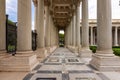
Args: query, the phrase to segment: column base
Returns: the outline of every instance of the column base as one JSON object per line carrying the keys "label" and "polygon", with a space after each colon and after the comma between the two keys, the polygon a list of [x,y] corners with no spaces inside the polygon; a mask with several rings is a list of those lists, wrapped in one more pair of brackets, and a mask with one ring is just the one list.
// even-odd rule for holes
{"label": "column base", "polygon": [[80,57],[89,58],[93,57],[92,56],[92,51],[88,48],[82,48],[79,52]]}
{"label": "column base", "polygon": [[[18,53],[14,56],[9,55],[9,54],[3,58],[1,59],[0,60],[0,71],[30,71],[35,68],[38,64],[38,61],[35,54],[34,53],[30,54],[29,55],[29,51],[28,54],[24,54],[22,53],[20,54]],[[28,51],[24,52],[27,53],[27,52]]]}
{"label": "column base", "polygon": [[93,54],[92,59],[90,62],[90,65],[97,69],[97,70],[102,71],[120,71],[120,57],[118,57],[114,55],[114,57],[111,53],[111,56],[109,53],[107,57],[107,55],[103,56],[105,55],[97,55],[97,53],[95,54]]}
{"label": "column base", "polygon": [[50,53],[54,52],[58,46],[53,46],[51,47],[50,48]]}
{"label": "column base", "polygon": [[78,47],[72,46],[68,46],[68,49],[72,52],[78,55]]}
{"label": "column base", "polygon": [[35,52],[35,54],[37,55],[37,59],[38,58],[41,60],[45,59],[48,55],[47,50],[46,48],[39,48],[41,49],[37,49]]}
{"label": "column base", "polygon": [[0,50],[0,54],[3,54],[7,52],[6,50]]}
{"label": "column base", "polygon": [[46,47],[47,53],[50,54],[50,47]]}
{"label": "column base", "polygon": [[116,46],[120,46],[117,44],[113,45]]}

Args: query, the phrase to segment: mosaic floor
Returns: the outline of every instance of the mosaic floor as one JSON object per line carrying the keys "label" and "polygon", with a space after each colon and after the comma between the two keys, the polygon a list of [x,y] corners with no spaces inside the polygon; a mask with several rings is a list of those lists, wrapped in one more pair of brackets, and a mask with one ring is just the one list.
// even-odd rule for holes
{"label": "mosaic floor", "polygon": [[59,48],[57,49],[47,58],[41,63],[39,63],[39,65],[32,71],[27,75],[26,76],[23,80],[111,80],[103,74],[97,71],[89,65],[90,64],[85,63],[85,61],[73,53],[68,50],[68,49],[63,48]]}

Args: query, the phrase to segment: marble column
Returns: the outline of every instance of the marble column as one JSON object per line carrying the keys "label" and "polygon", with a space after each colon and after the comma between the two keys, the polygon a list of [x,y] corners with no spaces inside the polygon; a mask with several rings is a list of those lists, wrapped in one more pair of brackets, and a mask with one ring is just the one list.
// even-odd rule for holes
{"label": "marble column", "polygon": [[68,44],[68,38],[67,40],[68,34],[68,27],[66,27],[65,32],[65,44],[66,48]]}
{"label": "marble column", "polygon": [[54,28],[52,18],[51,19],[51,47],[54,46],[54,41],[53,43],[54,39]]}
{"label": "marble column", "polygon": [[82,47],[80,52],[80,56],[83,57],[91,57],[92,55],[92,53],[90,49],[89,48],[89,28],[88,15],[88,0],[82,0],[82,36],[81,47]]}
{"label": "marble column", "polygon": [[90,38],[90,45],[93,46],[93,27],[91,25],[90,30],[91,33]]}
{"label": "marble column", "polygon": [[44,0],[38,0],[38,22],[39,20],[37,30],[38,36],[37,34],[37,39],[38,45],[37,43],[39,49],[40,48],[45,48],[45,32],[44,19]]}
{"label": "marble column", "polygon": [[50,47],[50,22],[49,24],[50,20],[50,15],[48,6],[49,5],[45,6],[46,19],[46,46],[49,47]]}
{"label": "marble column", "polygon": [[82,48],[89,48],[89,28],[88,15],[88,0],[82,0]]}
{"label": "marble column", "polygon": [[114,46],[118,46],[118,27],[115,27],[114,40]]}
{"label": "marble column", "polygon": [[70,44],[70,25],[69,23],[68,32],[68,47]]}
{"label": "marble column", "polygon": [[112,49],[112,25],[111,10],[111,0],[98,0],[97,3],[97,26],[98,24],[97,29],[97,50],[96,55],[95,53],[92,57],[92,60],[90,62],[91,65],[95,68],[101,71],[116,71],[120,69],[120,58],[114,55]]}
{"label": "marble column", "polygon": [[76,47],[76,15],[74,11],[73,18],[73,47]]}
{"label": "marble column", "polygon": [[72,21],[71,19],[70,26],[70,37],[71,35],[70,42],[71,47],[73,44],[73,40],[72,42],[73,38],[73,32],[72,25]]}
{"label": "marble column", "polygon": [[97,26],[98,24],[97,29],[97,43],[98,47],[97,50],[100,51],[106,51],[106,53],[112,53],[112,25],[111,21],[112,23],[111,14],[111,0],[98,0],[97,5],[98,5],[97,8]]}
{"label": "marble column", "polygon": [[77,5],[77,9],[76,16],[77,16],[76,19],[76,26],[77,38],[76,36],[77,40],[77,47],[80,48],[81,46],[81,44],[80,41],[81,43],[80,38],[80,4]]}
{"label": "marble column", "polygon": [[6,22],[6,18],[5,13],[6,15],[5,9],[6,11],[5,6],[6,2],[5,4],[6,0],[0,0],[0,9],[1,7],[0,12],[0,53],[2,53],[6,51],[6,24],[5,26]]}
{"label": "marble column", "polygon": [[24,0],[18,0],[18,20],[17,35],[17,50],[18,52],[21,51],[19,52],[24,51],[31,51],[32,49],[32,43],[31,40],[32,42],[31,34],[31,30],[32,32],[31,27],[31,0],[27,0],[23,1]]}

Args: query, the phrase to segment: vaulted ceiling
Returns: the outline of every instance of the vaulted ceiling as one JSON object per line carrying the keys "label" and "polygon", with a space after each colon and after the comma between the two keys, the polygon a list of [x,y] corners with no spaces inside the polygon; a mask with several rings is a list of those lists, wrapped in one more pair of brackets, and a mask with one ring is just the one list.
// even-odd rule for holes
{"label": "vaulted ceiling", "polygon": [[[49,3],[49,7],[51,15],[53,19],[55,25],[60,28],[64,28],[64,27],[68,26],[68,25],[70,22],[73,15],[74,11],[76,11],[76,6],[79,5],[81,0],[44,0],[45,5],[48,5]],[[35,4],[37,4],[37,0],[33,0]]]}

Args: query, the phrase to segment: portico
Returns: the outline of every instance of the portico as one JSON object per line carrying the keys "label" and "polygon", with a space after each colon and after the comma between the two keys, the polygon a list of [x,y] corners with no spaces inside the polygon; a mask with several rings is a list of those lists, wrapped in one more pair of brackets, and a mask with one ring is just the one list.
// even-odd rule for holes
{"label": "portico", "polygon": [[[34,18],[35,24],[35,29],[37,33],[37,49],[36,51],[32,51],[31,46],[31,17],[31,0],[18,0],[18,19],[17,40],[17,49],[16,53],[17,53],[14,57],[10,55],[6,55],[9,57],[2,59],[1,58],[0,65],[0,70],[3,71],[29,71],[33,69],[38,63],[38,61],[43,61],[43,59],[47,58],[53,51],[59,47],[59,37],[58,33],[60,29],[65,31],[65,47],[67,48],[78,56],[82,58],[92,58],[92,59],[89,64],[99,70],[109,70],[107,71],[115,70],[119,70],[120,68],[120,59],[114,55],[113,56],[112,45],[112,29],[111,8],[111,0],[98,0],[97,5],[98,3],[97,10],[97,30],[95,33],[94,28],[95,26],[90,26],[89,24],[88,13],[88,0],[33,0],[35,9],[35,20]],[[6,47],[5,18],[5,0],[1,0],[0,3],[0,8],[1,6],[0,13],[0,55],[2,54],[6,54]],[[114,45],[118,47],[118,37],[119,33],[118,31],[118,27],[117,25],[114,29]],[[96,41],[96,32],[97,34],[97,44],[98,50],[97,48],[97,53],[93,54],[92,53],[89,48],[89,45],[93,45]],[[80,14],[80,5],[82,5],[82,14]],[[81,26],[80,28],[80,15],[82,15]],[[90,37],[89,35],[89,31],[90,31]],[[90,29],[91,30],[89,30],[89,25],[90,27]],[[89,44],[89,40],[90,38],[90,42]],[[6,66],[9,65],[10,67]],[[108,62],[111,61],[111,63]],[[15,65],[10,65],[13,64]]]}

